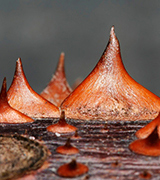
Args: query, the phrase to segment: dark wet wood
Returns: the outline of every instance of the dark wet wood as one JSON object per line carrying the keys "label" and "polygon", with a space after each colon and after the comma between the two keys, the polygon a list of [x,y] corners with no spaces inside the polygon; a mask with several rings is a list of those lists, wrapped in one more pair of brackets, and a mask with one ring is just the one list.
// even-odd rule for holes
{"label": "dark wet wood", "polygon": [[[146,125],[150,121],[123,122],[121,121],[109,122],[105,125],[106,122],[102,121],[77,121],[69,120],[68,123],[78,128],[78,133],[81,137],[81,139],[72,139],[71,143],[79,149],[81,153],[74,155],[64,155],[56,153],[56,148],[61,145],[64,145],[68,137],[72,136],[75,133],[64,134],[59,137],[56,134],[46,131],[46,127],[52,124],[52,120],[45,120],[38,120],[31,124],[10,125],[6,124],[7,125],[1,124],[0,129],[1,134],[9,133],[10,134],[18,133],[19,134],[26,134],[34,137],[38,139],[42,139],[51,152],[51,155],[49,159],[50,165],[49,167],[36,175],[36,180],[55,180],[70,179],[68,178],[63,178],[58,176],[56,172],[59,166],[63,164],[71,161],[71,159],[76,158],[77,161],[86,165],[89,167],[89,172],[81,177],[73,178],[71,179],[76,180],[92,180],[115,179],[126,180],[134,179],[132,180],[141,179],[147,173],[151,174],[151,179],[158,179],[160,176],[160,164],[159,157],[149,157],[136,154],[130,151],[128,147],[131,142],[136,139],[135,134],[136,131]],[[54,123],[58,121],[55,119]],[[105,127],[105,128],[102,132],[101,130]]]}

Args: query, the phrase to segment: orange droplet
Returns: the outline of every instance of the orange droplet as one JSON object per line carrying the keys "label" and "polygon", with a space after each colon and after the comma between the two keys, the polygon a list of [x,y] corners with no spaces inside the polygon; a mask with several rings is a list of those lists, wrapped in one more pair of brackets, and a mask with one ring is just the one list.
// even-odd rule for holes
{"label": "orange droplet", "polygon": [[139,177],[143,179],[150,179],[152,177],[150,173],[146,171],[145,171],[141,173],[140,173]]}
{"label": "orange droplet", "polygon": [[61,53],[59,60],[59,62],[57,66],[57,68],[54,75],[53,76],[47,87],[42,91],[40,95],[52,103],[59,107],[62,102],[72,91],[66,79],[64,67],[64,53]]}
{"label": "orange droplet", "polygon": [[21,112],[31,117],[39,118],[50,117],[59,117],[59,110],[56,106],[52,104],[48,101],[36,93],[30,86],[25,76],[22,66],[21,59],[19,58],[16,63],[16,68],[14,77],[11,85],[7,93],[8,97],[8,101],[11,106]]}
{"label": "orange droplet", "polygon": [[24,114],[23,114],[20,112],[12,108],[8,103],[6,89],[6,78],[4,78],[1,90],[0,97],[0,123],[24,123],[33,122],[34,120]]}
{"label": "orange droplet", "polygon": [[70,142],[70,138],[68,138],[66,143],[64,144],[66,145],[60,146],[56,149],[56,153],[57,152],[61,154],[71,154],[69,155],[74,154],[80,153],[79,152],[79,151],[76,147],[72,146]]}
{"label": "orange droplet", "polygon": [[62,103],[61,108],[65,110],[67,118],[75,119],[90,120],[142,120],[151,119],[155,118],[158,114],[160,107],[160,98],[139,84],[133,79],[130,76],[127,72],[122,62],[119,43],[114,31],[114,26],[111,29],[109,42],[102,56],[96,66],[93,70],[88,76]]}
{"label": "orange droplet", "polygon": [[151,156],[159,156],[160,154],[160,121],[160,113],[157,118],[138,131],[136,132],[136,136],[142,139],[134,140],[129,146],[130,149],[134,152],[140,154]]}
{"label": "orange droplet", "polygon": [[88,172],[88,167],[86,165],[79,163],[76,162],[76,160],[72,160],[71,162],[63,165],[58,168],[57,172],[59,176],[66,177],[76,177],[84,174]]}
{"label": "orange droplet", "polygon": [[63,111],[62,110],[60,118],[58,122],[58,123],[51,125],[47,127],[47,130],[54,133],[66,133],[73,132],[77,130],[77,128],[71,125],[67,124],[66,120],[65,119],[65,112]]}

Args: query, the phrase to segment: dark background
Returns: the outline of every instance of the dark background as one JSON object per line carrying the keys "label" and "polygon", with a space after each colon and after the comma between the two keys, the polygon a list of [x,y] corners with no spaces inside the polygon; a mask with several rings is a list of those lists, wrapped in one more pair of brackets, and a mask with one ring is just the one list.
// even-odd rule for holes
{"label": "dark background", "polygon": [[69,84],[72,85],[77,77],[81,77],[84,79],[94,67],[100,58],[108,42],[110,29],[114,24],[116,34],[120,42],[123,62],[129,74],[138,82],[160,97],[160,9],[160,0],[133,0],[81,0],[0,0],[0,82],[2,83],[3,77],[7,77],[9,87],[13,77],[17,58],[21,57],[26,76],[31,86],[36,92],[40,93],[45,87],[50,80],[54,72],[61,52],[65,52],[65,64],[66,74]]}

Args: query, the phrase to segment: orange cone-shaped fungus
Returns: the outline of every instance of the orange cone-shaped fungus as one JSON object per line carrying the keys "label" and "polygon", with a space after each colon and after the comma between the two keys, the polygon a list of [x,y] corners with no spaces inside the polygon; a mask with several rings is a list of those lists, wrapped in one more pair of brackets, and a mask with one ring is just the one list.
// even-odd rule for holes
{"label": "orange cone-shaped fungus", "polygon": [[67,124],[66,120],[65,119],[65,112],[63,111],[62,110],[60,118],[58,122],[58,123],[51,125],[47,127],[47,130],[54,133],[68,133],[73,132],[77,130],[77,128],[71,125]]}
{"label": "orange cone-shaped fungus", "polygon": [[125,69],[121,59],[120,49],[119,42],[116,36],[114,30],[114,26],[111,29],[109,42],[101,58],[96,66],[93,70],[83,82],[65,99],[60,108],[65,110],[67,118],[87,120],[142,120],[151,119],[155,118],[158,114],[160,107],[160,98],[139,84],[134,80],[130,76]]}
{"label": "orange cone-shaped fungus", "polygon": [[79,153],[79,151],[76,147],[72,146],[70,142],[70,138],[68,138],[66,143],[64,144],[66,145],[60,146],[56,149],[56,153],[57,152],[61,154],[69,154],[67,155],[75,154]]}
{"label": "orange cone-shaped fungus", "polygon": [[72,160],[71,162],[63,165],[58,168],[57,172],[59,176],[65,177],[69,177],[71,178],[79,176],[84,174],[88,172],[88,167],[86,165],[79,163],[76,162],[76,160]]}
{"label": "orange cone-shaped fungus", "polygon": [[24,123],[33,122],[33,119],[32,119],[24,114],[23,114],[20,112],[12,108],[8,103],[6,89],[6,78],[4,78],[1,90],[0,97],[0,123]]}
{"label": "orange cone-shaped fungus", "polygon": [[159,113],[158,117],[141,129],[136,132],[136,136],[141,139],[136,140],[130,144],[129,148],[134,152],[140,154],[151,156],[160,156],[160,115]]}
{"label": "orange cone-shaped fungus", "polygon": [[72,139],[76,139],[74,140],[81,139],[81,136],[79,136],[78,131],[77,129],[75,132],[75,134],[70,138]]}
{"label": "orange cone-shaped fungus", "polygon": [[62,102],[72,91],[66,79],[64,67],[64,53],[61,53],[59,60],[59,62],[56,71],[48,85],[41,93],[40,95],[52,103],[59,107]]}
{"label": "orange cone-shaped fungus", "polygon": [[11,85],[7,93],[8,97],[8,101],[11,106],[21,112],[31,117],[39,118],[50,117],[59,117],[59,111],[58,107],[57,107],[36,93],[30,86],[25,76],[22,66],[21,59],[19,58],[16,63],[16,68],[14,77]]}

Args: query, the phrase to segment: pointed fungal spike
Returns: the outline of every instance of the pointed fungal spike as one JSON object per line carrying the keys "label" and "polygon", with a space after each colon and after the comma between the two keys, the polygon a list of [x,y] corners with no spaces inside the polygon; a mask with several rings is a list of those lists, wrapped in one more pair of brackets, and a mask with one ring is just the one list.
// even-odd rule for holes
{"label": "pointed fungal spike", "polygon": [[65,111],[63,110],[62,109],[61,114],[59,120],[59,124],[63,125],[62,126],[67,124],[65,118]]}
{"label": "pointed fungal spike", "polygon": [[68,124],[65,119],[65,112],[63,111],[61,111],[61,115],[59,121],[55,124],[51,125],[47,127],[47,130],[54,133],[69,133],[73,132],[77,130],[77,128],[73,126]]}
{"label": "pointed fungal spike", "polygon": [[7,88],[6,82],[6,78],[4,78],[2,85],[0,96],[0,123],[26,123],[33,122],[34,120],[18,111],[12,108],[9,104],[7,98],[6,88]]}
{"label": "pointed fungal spike", "polygon": [[[110,32],[110,42],[118,42],[118,40],[115,33],[115,30],[114,26],[112,26]],[[118,44],[119,46],[119,43]]]}
{"label": "pointed fungal spike", "polygon": [[63,101],[60,107],[63,111],[65,109],[66,117],[70,119],[93,120],[122,120],[126,121],[143,120],[147,120],[154,119],[158,115],[160,107],[160,98],[145,88],[130,77],[124,66],[121,58],[119,42],[114,32],[114,27],[111,27],[110,38],[108,45],[99,61],[93,70],[79,86]]}
{"label": "pointed fungal spike", "polygon": [[72,90],[69,85],[66,79],[64,64],[64,53],[61,53],[57,67],[55,72],[52,78],[46,88],[42,91],[40,95],[52,103],[59,107],[60,105],[63,101],[72,91]]}
{"label": "pointed fungal spike", "polygon": [[143,139],[139,139],[132,142],[129,146],[130,150],[131,150],[136,153],[139,154],[145,155],[148,156],[160,156],[160,139],[157,132],[157,126],[154,130],[147,138]]}
{"label": "pointed fungal spike", "polygon": [[42,118],[51,117],[55,117],[53,118],[59,117],[59,111],[58,107],[57,107],[36,93],[30,86],[27,80],[23,70],[22,63],[20,58],[18,58],[18,59],[16,62],[16,68],[13,80],[11,85],[7,93],[8,97],[8,101],[10,105],[10,106],[27,115],[28,116],[36,118]]}
{"label": "pointed fungal spike", "polygon": [[71,177],[69,178],[77,177],[84,174],[88,172],[88,167],[86,165],[79,163],[76,162],[76,160],[72,160],[71,162],[63,165],[58,168],[57,172],[59,176],[64,177]]}
{"label": "pointed fungal spike", "polygon": [[70,142],[70,138],[68,138],[66,143],[64,144],[66,145],[60,146],[56,149],[56,153],[57,152],[61,154],[69,154],[67,155],[75,154],[79,153],[79,151],[76,147],[72,146]]}
{"label": "pointed fungal spike", "polygon": [[64,146],[67,148],[69,148],[73,145],[71,145],[71,140],[72,139],[68,138]]}

